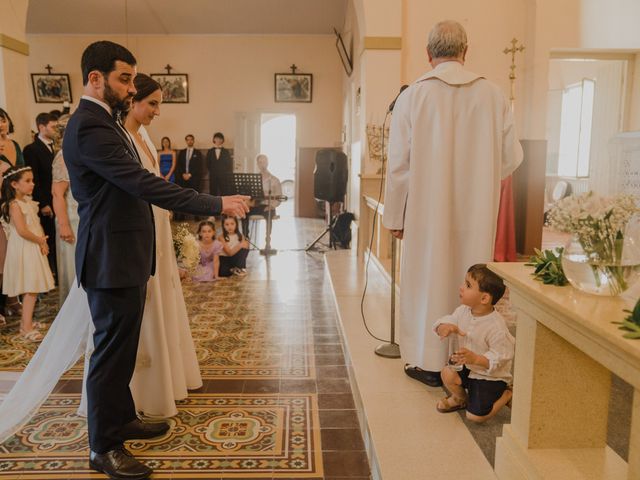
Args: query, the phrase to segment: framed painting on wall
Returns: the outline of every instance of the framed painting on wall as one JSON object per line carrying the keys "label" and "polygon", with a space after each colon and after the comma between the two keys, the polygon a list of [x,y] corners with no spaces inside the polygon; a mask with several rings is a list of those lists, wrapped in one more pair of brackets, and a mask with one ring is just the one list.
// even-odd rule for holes
{"label": "framed painting on wall", "polygon": [[275,73],[275,102],[287,102],[308,103],[312,102],[312,74]]}
{"label": "framed painting on wall", "polygon": [[161,85],[163,96],[163,103],[189,103],[188,84],[188,74],[173,74],[159,73],[157,74],[150,74],[151,78],[157,81]]}
{"label": "framed painting on wall", "polygon": [[31,75],[32,85],[36,103],[62,103],[67,102],[72,103],[72,98],[69,75],[65,74],[36,73]]}

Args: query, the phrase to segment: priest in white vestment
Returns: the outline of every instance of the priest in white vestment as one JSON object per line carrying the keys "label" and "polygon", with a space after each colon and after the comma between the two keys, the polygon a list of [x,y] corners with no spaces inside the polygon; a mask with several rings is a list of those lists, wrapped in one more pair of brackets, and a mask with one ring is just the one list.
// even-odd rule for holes
{"label": "priest in white vestment", "polygon": [[448,345],[432,333],[432,325],[440,318],[454,311],[459,304],[458,289],[468,268],[475,263],[492,262],[500,196],[500,181],[514,171],[522,161],[522,150],[516,135],[509,102],[499,87],[463,67],[467,49],[467,37],[463,27],[458,22],[446,21],[436,25],[430,33],[427,50],[433,69],[408,87],[397,99],[391,122],[383,225],[404,241],[402,251],[399,343],[407,374],[431,386],[441,386],[439,371],[447,362]]}

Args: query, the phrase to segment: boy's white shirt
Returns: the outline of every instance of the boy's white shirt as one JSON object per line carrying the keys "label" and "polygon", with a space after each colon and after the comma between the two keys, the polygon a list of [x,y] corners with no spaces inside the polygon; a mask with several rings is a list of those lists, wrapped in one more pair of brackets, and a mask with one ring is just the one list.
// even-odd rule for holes
{"label": "boy's white shirt", "polygon": [[478,365],[465,365],[471,372],[469,378],[494,381],[501,380],[510,384],[512,379],[512,365],[514,354],[515,339],[509,332],[503,317],[495,310],[487,315],[476,317],[471,313],[471,308],[462,304],[450,315],[440,318],[434,325],[433,330],[436,335],[438,326],[444,323],[457,325],[462,332],[466,333],[465,337],[460,337],[464,342],[464,347],[475,353],[486,357],[489,361],[489,368],[486,369]]}

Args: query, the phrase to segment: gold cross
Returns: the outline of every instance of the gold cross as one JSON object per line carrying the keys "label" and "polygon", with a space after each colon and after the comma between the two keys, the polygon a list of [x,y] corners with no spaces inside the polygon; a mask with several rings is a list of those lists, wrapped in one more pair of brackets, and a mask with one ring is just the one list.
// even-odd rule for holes
{"label": "gold cross", "polygon": [[516,65],[515,60],[515,56],[517,52],[521,52],[525,50],[525,46],[521,45],[517,47],[518,40],[515,38],[513,38],[510,43],[512,44],[512,48],[506,48],[502,51],[505,55],[511,53],[511,62],[509,78],[511,83],[511,91],[510,100],[513,102],[515,99],[515,81],[516,77],[515,73]]}

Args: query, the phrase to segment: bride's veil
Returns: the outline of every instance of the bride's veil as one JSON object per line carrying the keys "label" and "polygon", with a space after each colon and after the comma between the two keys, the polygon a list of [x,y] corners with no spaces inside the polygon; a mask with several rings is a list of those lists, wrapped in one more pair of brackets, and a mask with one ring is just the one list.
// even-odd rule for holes
{"label": "bride's veil", "polygon": [[33,416],[51,393],[62,376],[67,370],[74,366],[82,355],[92,350],[92,341],[93,325],[85,291],[75,281],[65,301],[40,346],[15,385],[0,405],[0,444],[26,424]]}

